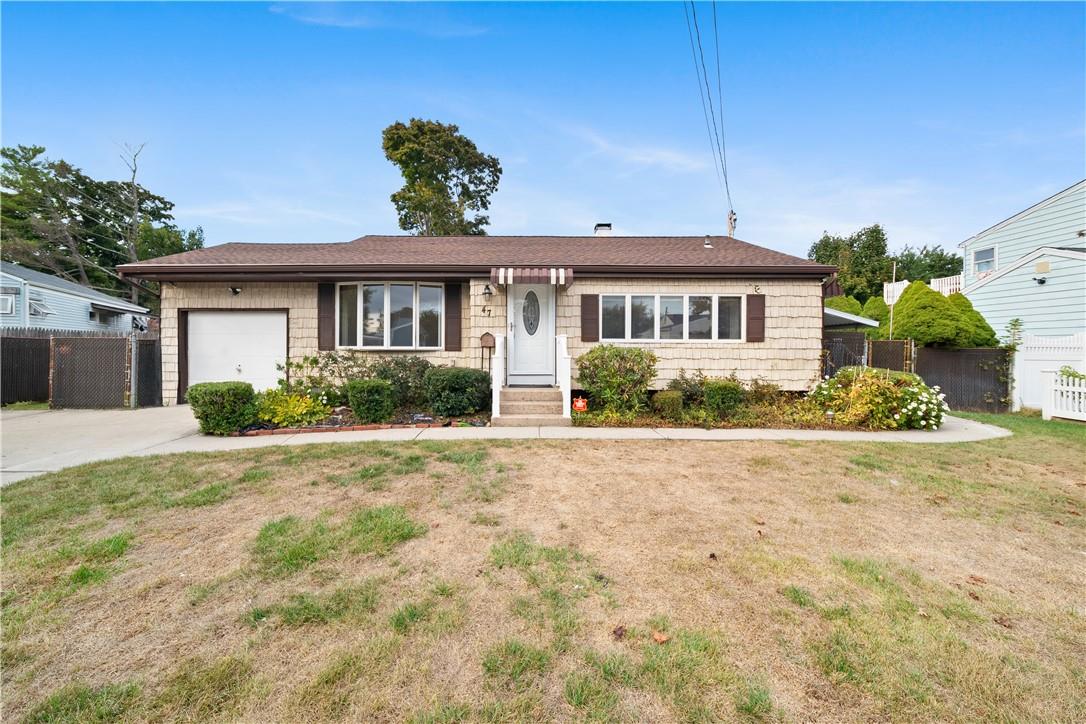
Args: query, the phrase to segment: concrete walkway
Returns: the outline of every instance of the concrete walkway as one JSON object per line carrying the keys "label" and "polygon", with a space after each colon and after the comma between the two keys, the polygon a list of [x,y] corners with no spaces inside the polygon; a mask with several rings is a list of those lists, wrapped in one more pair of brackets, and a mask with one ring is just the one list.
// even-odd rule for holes
{"label": "concrete walkway", "polygon": [[201,436],[188,406],[133,410],[60,410],[0,412],[0,485],[82,463],[132,455],[149,455],[180,452],[230,450],[269,446],[380,440],[564,439],[737,441],[746,440],[859,441],[905,443],[958,443],[985,440],[1011,435],[1006,429],[948,416],[939,431],[862,432],[829,430],[618,428],[539,427],[509,428],[424,428],[226,438]]}

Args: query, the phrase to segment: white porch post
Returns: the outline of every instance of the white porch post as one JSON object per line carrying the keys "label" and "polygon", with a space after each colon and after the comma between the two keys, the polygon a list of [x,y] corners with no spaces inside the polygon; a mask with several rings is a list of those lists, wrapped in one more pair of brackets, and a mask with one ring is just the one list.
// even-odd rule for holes
{"label": "white porch post", "polygon": [[498,333],[495,337],[495,347],[491,362],[492,406],[492,417],[498,417],[500,413],[500,404],[501,390],[505,382],[506,336]]}
{"label": "white porch post", "polygon": [[564,335],[556,335],[556,381],[562,394],[563,411],[562,415],[567,418],[571,417],[571,357],[568,351],[568,337]]}

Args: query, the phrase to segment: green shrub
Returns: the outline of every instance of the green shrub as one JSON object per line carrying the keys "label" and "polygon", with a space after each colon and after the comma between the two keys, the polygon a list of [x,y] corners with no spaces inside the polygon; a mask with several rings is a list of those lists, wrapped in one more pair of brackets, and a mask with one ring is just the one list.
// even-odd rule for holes
{"label": "green shrub", "polygon": [[433,412],[443,416],[450,416],[470,414],[490,408],[491,382],[489,373],[477,369],[458,367],[433,367],[425,374],[424,383],[426,397]]}
{"label": "green shrub", "polygon": [[657,392],[653,395],[651,401],[653,410],[658,414],[668,420],[677,421],[681,419],[683,415],[683,396],[681,392],[677,390],[667,390]]}
{"label": "green shrub", "polygon": [[893,334],[895,339],[912,339],[919,346],[940,346],[953,347],[960,346],[964,336],[969,336],[965,329],[966,324],[958,309],[944,296],[928,287],[924,282],[917,281],[910,284],[901,295],[894,307],[894,323]]}
{"label": "green shrub", "polygon": [[862,310],[862,316],[882,323],[887,321],[889,316],[889,308],[885,302],[881,295],[879,296],[873,296],[866,301]]}
{"label": "green shrub", "polygon": [[741,383],[734,379],[713,379],[707,381],[705,385],[705,406],[708,410],[722,418],[730,416],[744,402],[745,392]]}
{"label": "green shrub", "polygon": [[845,367],[832,378],[819,382],[809,393],[808,398],[825,411],[833,411],[835,421],[845,425],[877,429],[938,429],[948,408],[938,387],[929,387],[915,374],[856,367]]}
{"label": "green shrub", "polygon": [[962,319],[962,326],[958,341],[958,347],[994,347],[1000,345],[995,332],[979,312],[978,313],[966,296],[958,292],[948,296],[947,299],[953,307],[957,309]]}
{"label": "green shrub", "polygon": [[751,405],[765,405],[778,404],[782,402],[785,396],[778,385],[763,379],[756,378],[748,384],[744,398],[744,402]]}
{"label": "green shrub", "polygon": [[305,427],[320,421],[331,415],[331,408],[305,394],[299,393],[289,393],[278,390],[267,390],[258,397],[257,415],[260,420],[284,428]]}
{"label": "green shrub", "polygon": [[862,305],[855,297],[849,296],[837,296],[824,299],[824,306],[832,309],[859,316],[862,315],[863,309]]}
{"label": "green shrub", "polygon": [[644,406],[648,389],[656,374],[656,355],[650,351],[639,348],[602,344],[594,347],[577,359],[578,379],[581,386],[596,402],[607,410],[622,411],[636,411]]}
{"label": "green shrub", "polygon": [[370,362],[368,370],[371,376],[391,383],[394,393],[394,401],[397,407],[425,405],[427,399],[424,382],[425,375],[434,366],[427,360],[415,355],[408,356],[386,357]]}
{"label": "green shrub", "polygon": [[228,435],[252,424],[256,421],[257,408],[254,391],[251,384],[244,382],[209,382],[196,384],[189,387],[186,394],[187,399],[203,433],[217,435]]}
{"label": "green shrub", "polygon": [[344,387],[349,405],[358,421],[365,423],[377,423],[386,421],[391,418],[395,408],[395,393],[392,383],[382,379],[355,379],[347,382]]}
{"label": "green shrub", "polygon": [[704,388],[707,378],[701,370],[697,370],[692,374],[688,375],[684,369],[680,369],[677,375],[668,384],[667,389],[681,392],[684,404],[689,407],[700,406],[704,400]]}

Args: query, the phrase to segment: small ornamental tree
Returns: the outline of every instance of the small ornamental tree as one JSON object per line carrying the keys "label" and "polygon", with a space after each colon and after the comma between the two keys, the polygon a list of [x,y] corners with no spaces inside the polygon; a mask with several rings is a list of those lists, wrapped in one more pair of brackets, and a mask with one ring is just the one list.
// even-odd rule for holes
{"label": "small ornamental tree", "polygon": [[977,312],[967,297],[959,292],[949,295],[947,298],[951,305],[957,309],[962,318],[963,323],[959,346],[964,347],[994,347],[999,345],[999,341],[994,331],[981,314]]}
{"label": "small ornamental tree", "polygon": [[849,296],[837,296],[828,298],[824,302],[824,306],[836,310],[855,315],[861,315],[863,310],[861,303],[855,297]]}
{"label": "small ornamental tree", "polygon": [[919,346],[938,346],[953,347],[960,346],[964,324],[961,312],[943,295],[933,290],[920,280],[910,284],[901,295],[894,308],[894,321],[893,336],[897,339],[912,339]]}

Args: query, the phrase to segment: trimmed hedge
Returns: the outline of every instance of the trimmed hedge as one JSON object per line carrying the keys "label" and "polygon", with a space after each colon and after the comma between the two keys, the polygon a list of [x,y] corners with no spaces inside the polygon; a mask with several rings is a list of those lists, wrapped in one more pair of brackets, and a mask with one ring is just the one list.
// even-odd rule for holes
{"label": "trimmed hedge", "polygon": [[605,410],[622,412],[637,411],[643,408],[646,401],[648,389],[656,374],[656,355],[649,350],[633,347],[621,347],[609,344],[600,344],[578,357],[578,380],[582,388]]}
{"label": "trimmed hedge", "polygon": [[683,412],[683,393],[678,390],[663,390],[655,393],[651,399],[652,408],[656,413],[665,418],[672,421],[677,421],[681,420]]}
{"label": "trimmed hedge", "polygon": [[384,357],[369,363],[368,372],[374,378],[384,380],[392,384],[396,407],[412,406],[420,406],[426,404],[426,396],[424,384],[425,374],[434,367],[429,361],[416,355]]}
{"label": "trimmed hedge", "polygon": [[252,424],[256,421],[257,409],[255,394],[251,383],[231,381],[229,382],[211,382],[194,384],[188,388],[186,396],[194,415],[198,421],[201,432],[214,435],[228,435]]}
{"label": "trimmed hedge", "polygon": [[706,381],[704,388],[705,407],[713,413],[722,418],[730,416],[743,403],[745,392],[742,385],[738,380],[728,379],[711,379]]}
{"label": "trimmed hedge", "polygon": [[433,367],[424,375],[424,387],[427,399],[433,412],[443,416],[452,416],[470,414],[486,409],[490,406],[491,392],[490,374],[482,370],[459,367]]}
{"label": "trimmed hedge", "polygon": [[381,379],[354,379],[348,381],[344,386],[345,394],[349,405],[358,421],[365,423],[377,423],[386,421],[391,418],[395,409],[395,393],[394,386],[389,381]]}

